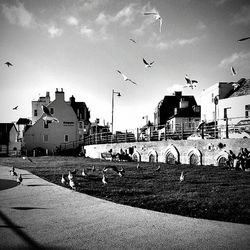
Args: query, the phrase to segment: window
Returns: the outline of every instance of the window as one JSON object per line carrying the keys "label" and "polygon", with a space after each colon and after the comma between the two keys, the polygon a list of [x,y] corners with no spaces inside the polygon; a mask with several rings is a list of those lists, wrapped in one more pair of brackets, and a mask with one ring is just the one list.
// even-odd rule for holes
{"label": "window", "polygon": [[83,123],[81,122],[79,122],[79,128],[82,129],[83,127]]}
{"label": "window", "polygon": [[34,112],[34,116],[35,116],[39,115],[37,113],[37,109],[35,109]]}
{"label": "window", "polygon": [[250,116],[250,105],[245,105],[245,118],[249,118]]}
{"label": "window", "polygon": [[44,120],[44,128],[48,128],[48,120],[46,123]]}
{"label": "window", "polygon": [[54,108],[50,108],[50,112],[53,116],[54,112]]}
{"label": "window", "polygon": [[64,142],[68,142],[69,140],[69,136],[68,135],[64,135]]}
{"label": "window", "polygon": [[47,134],[44,134],[43,136],[43,140],[44,142],[48,142],[49,138]]}

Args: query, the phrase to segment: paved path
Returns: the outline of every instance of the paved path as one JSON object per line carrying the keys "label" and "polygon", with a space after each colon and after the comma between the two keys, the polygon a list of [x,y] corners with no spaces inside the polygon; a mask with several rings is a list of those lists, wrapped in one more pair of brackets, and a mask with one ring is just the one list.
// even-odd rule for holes
{"label": "paved path", "polygon": [[246,225],[197,219],[167,214],[116,204],[73,191],[50,183],[24,170],[17,169],[17,173],[22,173],[24,178],[23,185],[16,186],[14,178],[9,175],[9,167],[0,167],[0,202],[0,249],[115,249],[237,249],[250,249],[250,225]]}

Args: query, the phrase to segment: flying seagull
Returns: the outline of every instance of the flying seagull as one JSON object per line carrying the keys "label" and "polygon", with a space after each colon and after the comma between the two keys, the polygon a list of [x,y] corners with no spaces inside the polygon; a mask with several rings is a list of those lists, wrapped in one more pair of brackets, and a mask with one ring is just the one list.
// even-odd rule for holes
{"label": "flying seagull", "polygon": [[163,21],[161,16],[160,16],[158,12],[145,12],[144,15],[153,15],[155,18],[155,20],[159,20],[160,27],[160,31],[161,33],[162,23]]}
{"label": "flying seagull", "polygon": [[45,114],[45,117],[44,115],[43,120],[45,121],[46,125],[48,121],[55,122],[59,123],[59,120],[53,116],[52,115],[49,110],[45,105],[42,105],[42,109]]}
{"label": "flying seagull", "polygon": [[155,62],[153,61],[149,63],[143,58],[143,62],[144,62],[146,68],[149,68],[153,66],[151,65]]}
{"label": "flying seagull", "polygon": [[136,85],[138,83],[136,83],[130,79],[124,74],[119,70],[116,71],[120,74],[121,74],[124,80],[125,81],[129,81],[134,84]]}
{"label": "flying seagull", "polygon": [[237,74],[233,66],[231,66],[231,72],[234,77],[236,74]]}
{"label": "flying seagull", "polygon": [[4,63],[9,67],[14,65],[13,64],[9,62]]}
{"label": "flying seagull", "polygon": [[199,82],[196,80],[191,80],[189,76],[187,74],[185,75],[186,85],[183,87],[189,87],[193,89],[195,86],[196,88],[196,84]]}
{"label": "flying seagull", "polygon": [[13,109],[13,110],[17,110],[18,106],[15,106]]}
{"label": "flying seagull", "polygon": [[244,41],[250,39],[250,37],[245,37],[243,38],[242,38],[238,40],[239,42]]}
{"label": "flying seagull", "polygon": [[134,39],[130,38],[129,40],[134,43],[136,43],[136,41]]}

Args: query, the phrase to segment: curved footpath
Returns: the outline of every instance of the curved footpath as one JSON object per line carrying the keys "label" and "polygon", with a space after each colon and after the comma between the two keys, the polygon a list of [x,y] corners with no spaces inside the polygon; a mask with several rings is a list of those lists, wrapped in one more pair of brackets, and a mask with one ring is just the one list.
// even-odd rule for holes
{"label": "curved footpath", "polygon": [[68,189],[48,182],[24,170],[17,169],[17,173],[23,173],[23,185],[16,186],[15,179],[9,173],[9,167],[0,166],[0,249],[250,249],[250,225],[237,224],[197,219],[151,211],[117,204],[72,191]]}

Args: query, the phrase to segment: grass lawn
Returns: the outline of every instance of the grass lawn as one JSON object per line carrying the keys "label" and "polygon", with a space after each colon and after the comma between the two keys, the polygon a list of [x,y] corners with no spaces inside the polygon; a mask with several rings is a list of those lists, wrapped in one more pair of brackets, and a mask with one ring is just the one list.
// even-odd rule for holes
{"label": "grass lawn", "polygon": [[[76,157],[41,157],[31,158],[33,162],[19,158],[0,158],[0,165],[9,166],[13,166],[17,168],[25,169],[40,177],[56,184],[61,185],[61,178],[62,174],[68,174],[68,170],[78,169],[78,171],[74,178],[77,185],[77,191],[118,203],[157,211],[166,213],[170,213],[193,217],[217,220],[240,223],[250,224],[250,172],[230,170],[212,166],[169,165],[164,163],[139,163],[143,170],[137,170],[137,162],[112,162],[95,159]],[[103,166],[113,165],[125,168],[125,175],[121,177],[113,171],[108,171],[107,176],[107,185],[102,184],[102,172]],[[179,179],[182,170],[184,171],[185,179],[182,183]],[[83,177],[81,174],[83,167],[87,170],[87,176]],[[96,168],[96,171],[91,171],[93,164]],[[161,167],[160,172],[155,169],[160,165]],[[25,186],[25,178],[23,183]]]}

